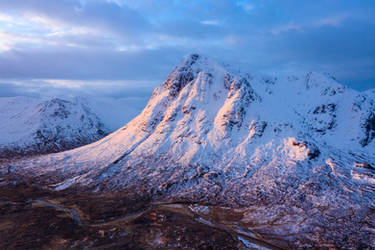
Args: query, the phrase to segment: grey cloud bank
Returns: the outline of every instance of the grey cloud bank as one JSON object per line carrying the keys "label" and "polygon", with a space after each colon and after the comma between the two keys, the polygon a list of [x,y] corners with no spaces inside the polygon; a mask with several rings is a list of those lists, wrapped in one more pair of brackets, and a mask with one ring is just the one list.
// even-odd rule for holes
{"label": "grey cloud bank", "polygon": [[[360,90],[375,88],[375,13],[375,2],[367,0],[361,1],[342,0],[294,1],[259,0],[247,1],[166,1],[98,0],[88,1],[68,0],[58,1],[36,0],[22,1],[18,0],[0,1],[0,80],[1,96],[11,95],[36,94],[43,89],[47,92],[74,92],[117,96],[121,95],[148,96],[152,89],[161,82],[169,71],[188,53],[195,52],[206,54],[231,63],[241,68],[269,73],[310,70],[331,72],[343,83]],[[85,81],[95,85],[85,84],[76,90],[62,84],[58,87],[41,82],[37,83],[36,79],[64,79]],[[122,87],[108,82],[127,81]],[[102,86],[96,85],[100,81],[104,82]],[[140,86],[139,82],[147,83]]]}

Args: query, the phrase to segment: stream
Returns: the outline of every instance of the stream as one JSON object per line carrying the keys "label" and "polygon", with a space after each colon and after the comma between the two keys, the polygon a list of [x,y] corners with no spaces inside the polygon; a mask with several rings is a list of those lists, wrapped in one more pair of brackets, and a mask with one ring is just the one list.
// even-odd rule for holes
{"label": "stream", "polygon": [[75,220],[78,225],[82,225],[82,221],[78,213],[75,209],[71,208],[68,208],[62,207],[53,203],[43,200],[33,200],[34,203],[38,203],[42,204],[46,206],[52,207],[58,210],[61,210],[72,214],[72,218]]}
{"label": "stream", "polygon": [[200,214],[193,210],[190,206],[185,204],[171,203],[154,203],[149,207],[140,211],[132,213],[105,221],[100,223],[91,223],[82,219],[79,214],[78,211],[73,208],[64,207],[48,201],[44,200],[36,199],[38,200],[31,200],[32,203],[38,203],[70,214],[76,223],[81,226],[85,225],[86,226],[96,227],[108,225],[113,224],[119,222],[125,223],[129,223],[135,220],[144,214],[152,210],[166,210],[189,216],[193,219],[198,222],[209,226],[215,228],[227,231],[236,236],[238,240],[242,242],[245,246],[249,248],[266,249],[285,249],[266,241],[262,239],[257,238],[253,233],[249,233],[244,231],[239,227],[234,227],[230,224],[226,224],[218,223],[210,219],[206,216],[203,218]]}

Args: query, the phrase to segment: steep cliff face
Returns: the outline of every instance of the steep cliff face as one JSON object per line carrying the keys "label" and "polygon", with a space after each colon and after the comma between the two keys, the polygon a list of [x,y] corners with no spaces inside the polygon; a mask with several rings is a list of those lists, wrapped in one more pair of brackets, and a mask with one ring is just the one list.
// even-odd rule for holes
{"label": "steep cliff face", "polygon": [[361,93],[342,86],[332,77],[311,72],[303,75],[275,78],[231,70],[222,64],[200,55],[193,54],[185,59],[154,92],[148,104],[141,114],[118,131],[95,143],[67,152],[38,158],[22,164],[23,168],[12,165],[12,171],[29,172],[35,175],[52,174],[59,176],[58,183],[53,183],[58,190],[74,185],[91,187],[97,190],[128,189],[142,190],[158,200],[179,201],[208,204],[235,208],[243,217],[232,222],[240,227],[275,240],[279,244],[283,241],[294,243],[285,247],[309,247],[318,246],[335,247],[369,245],[375,245],[375,225],[367,222],[374,220],[375,158],[374,119],[375,108],[374,99],[367,93]]}
{"label": "steep cliff face", "polygon": [[2,98],[0,101],[0,114],[2,118],[2,122],[0,129],[2,136],[0,140],[0,158],[7,158],[15,156],[22,156],[57,152],[70,149],[90,143],[103,138],[109,132],[100,120],[90,109],[83,99],[78,98],[73,101],[69,101],[57,98],[42,100],[32,98],[20,97]]}

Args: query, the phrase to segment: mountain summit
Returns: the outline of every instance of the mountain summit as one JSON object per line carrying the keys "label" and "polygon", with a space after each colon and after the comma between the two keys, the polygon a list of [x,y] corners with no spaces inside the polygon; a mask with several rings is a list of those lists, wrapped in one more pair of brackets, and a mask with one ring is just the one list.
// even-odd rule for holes
{"label": "mountain summit", "polygon": [[[276,78],[233,70],[226,66],[202,55],[192,54],[178,65],[155,91],[142,113],[122,128],[97,142],[74,150],[42,157],[10,167],[14,172],[53,176],[54,186],[58,191],[73,186],[85,186],[99,191],[129,189],[146,193],[157,200],[178,201],[208,204],[234,208],[243,216],[235,223],[270,238],[277,238],[276,242],[286,247],[312,247],[325,243],[327,247],[344,245],[356,247],[360,244],[375,245],[375,225],[368,221],[374,221],[375,159],[375,104],[372,96],[341,86],[332,76],[311,72],[301,75]],[[291,246],[281,241],[294,242]]]}
{"label": "mountain summit", "polygon": [[87,144],[99,140],[108,134],[108,130],[89,106],[84,98],[76,98],[70,101],[58,98],[49,98],[41,99],[26,97],[4,97],[0,99],[0,115],[1,119],[0,132],[3,135],[0,139],[0,160],[16,156],[29,156],[35,154],[42,154],[63,151]]}

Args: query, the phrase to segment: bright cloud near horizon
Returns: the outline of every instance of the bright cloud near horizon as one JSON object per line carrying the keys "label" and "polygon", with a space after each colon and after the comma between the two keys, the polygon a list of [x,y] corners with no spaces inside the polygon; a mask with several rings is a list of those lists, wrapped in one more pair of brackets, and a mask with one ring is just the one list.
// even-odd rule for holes
{"label": "bright cloud near horizon", "polygon": [[341,82],[359,90],[375,88],[375,0],[323,0],[311,1],[289,0],[196,0],[189,1],[163,0],[3,0],[0,3],[0,96],[25,95],[49,90],[54,93],[61,89],[76,91],[80,89],[97,88],[99,96],[106,87],[105,95],[119,95],[119,83],[123,82],[123,95],[146,95],[163,80],[170,70],[186,55],[193,52],[202,53],[249,70],[269,73],[301,71],[316,71],[333,73]]}

